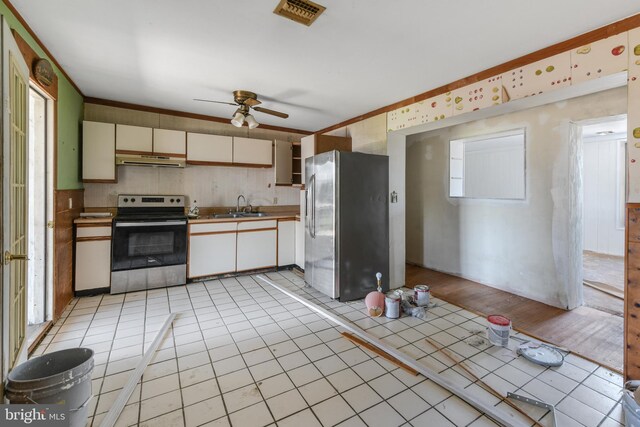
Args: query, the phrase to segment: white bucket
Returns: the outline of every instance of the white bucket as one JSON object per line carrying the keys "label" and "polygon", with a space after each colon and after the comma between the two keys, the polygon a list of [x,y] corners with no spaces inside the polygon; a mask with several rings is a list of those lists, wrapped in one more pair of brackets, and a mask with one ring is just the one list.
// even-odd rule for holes
{"label": "white bucket", "polygon": [[416,285],[414,288],[414,299],[417,306],[424,307],[429,305],[430,299],[430,288],[426,285]]}
{"label": "white bucket", "polygon": [[400,317],[400,296],[394,292],[395,293],[390,293],[385,296],[385,315],[387,318],[396,319]]}
{"label": "white bucket", "polygon": [[487,333],[487,337],[491,344],[504,347],[508,347],[508,345],[511,327],[511,320],[505,316],[499,315],[489,315],[487,318],[488,324]]}

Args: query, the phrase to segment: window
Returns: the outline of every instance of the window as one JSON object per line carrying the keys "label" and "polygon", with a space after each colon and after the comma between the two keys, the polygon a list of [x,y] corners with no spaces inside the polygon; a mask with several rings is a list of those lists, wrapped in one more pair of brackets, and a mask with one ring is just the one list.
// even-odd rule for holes
{"label": "window", "polygon": [[518,129],[510,131],[450,141],[450,182],[449,193],[450,197],[488,199],[525,199],[525,129]]}

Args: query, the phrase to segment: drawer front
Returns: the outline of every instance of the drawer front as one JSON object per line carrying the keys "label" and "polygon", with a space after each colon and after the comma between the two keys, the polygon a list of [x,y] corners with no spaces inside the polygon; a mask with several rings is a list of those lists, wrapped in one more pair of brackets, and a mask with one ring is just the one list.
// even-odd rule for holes
{"label": "drawer front", "polygon": [[258,220],[256,221],[244,221],[238,223],[238,231],[264,229],[277,228],[277,220]]}
{"label": "drawer front", "polygon": [[76,235],[78,238],[91,237],[111,237],[111,227],[107,226],[103,227],[88,227],[78,226],[77,229]]}
{"label": "drawer front", "polygon": [[223,222],[219,223],[212,223],[190,224],[190,234],[204,233],[221,232],[236,231],[237,227],[237,222]]}

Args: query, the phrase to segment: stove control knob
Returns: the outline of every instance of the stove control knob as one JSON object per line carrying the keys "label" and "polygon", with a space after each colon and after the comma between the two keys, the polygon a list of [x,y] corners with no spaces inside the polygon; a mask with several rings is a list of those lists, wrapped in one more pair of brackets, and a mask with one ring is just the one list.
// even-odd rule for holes
{"label": "stove control knob", "polygon": [[170,202],[173,203],[174,201],[173,197],[171,200],[170,198]]}
{"label": "stove control knob", "polygon": [[131,202],[135,202],[136,200],[137,199],[133,198],[132,197]]}
{"label": "stove control knob", "polygon": [[123,200],[125,203],[129,201],[129,199],[128,198],[124,198]]}
{"label": "stove control knob", "polygon": [[176,199],[176,203],[180,203],[180,199]]}

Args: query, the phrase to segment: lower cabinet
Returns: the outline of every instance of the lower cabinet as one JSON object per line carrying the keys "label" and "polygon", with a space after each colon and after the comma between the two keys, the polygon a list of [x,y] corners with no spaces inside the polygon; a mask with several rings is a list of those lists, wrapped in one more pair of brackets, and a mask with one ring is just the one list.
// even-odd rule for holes
{"label": "lower cabinet", "polygon": [[232,273],[236,271],[236,247],[237,225],[236,221],[227,223],[215,223],[191,224],[190,227],[188,265],[188,277],[193,278],[217,275],[227,273]]}
{"label": "lower cabinet", "polygon": [[237,271],[243,271],[263,268],[267,268],[276,266],[277,251],[277,227],[278,225],[276,220],[270,220],[268,221],[248,221],[238,223],[237,250]]}
{"label": "lower cabinet", "polygon": [[110,286],[111,272],[111,225],[77,224],[76,231],[75,265],[75,292],[88,291],[94,289],[108,288]]}
{"label": "lower cabinet", "polygon": [[295,264],[295,242],[296,244],[295,236],[296,220],[278,220],[278,253],[277,266],[286,266]]}
{"label": "lower cabinet", "polygon": [[299,268],[304,269],[305,267],[305,227],[304,218],[301,218],[301,220],[295,222],[296,226],[295,235],[295,263]]}

